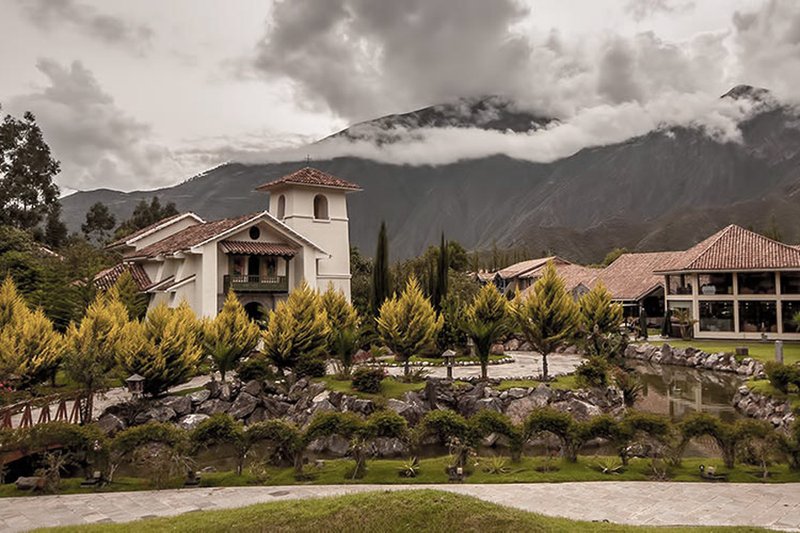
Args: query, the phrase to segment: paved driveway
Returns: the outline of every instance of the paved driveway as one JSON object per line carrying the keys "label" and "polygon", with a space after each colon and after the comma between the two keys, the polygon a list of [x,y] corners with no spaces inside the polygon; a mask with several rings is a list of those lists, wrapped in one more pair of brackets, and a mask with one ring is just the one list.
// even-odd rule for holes
{"label": "paved driveway", "polygon": [[[490,378],[496,378],[511,379],[523,377],[538,376],[542,372],[541,356],[534,352],[507,352],[507,354],[515,358],[514,362],[500,365],[489,365],[488,374]],[[548,371],[551,376],[571,373],[581,362],[581,356],[574,354],[553,354],[548,357]],[[454,378],[480,376],[480,365],[471,366],[454,366],[453,371]],[[446,377],[446,367],[426,367],[431,377]],[[389,367],[388,372],[393,375],[402,375],[403,367]]]}
{"label": "paved driveway", "polygon": [[0,531],[17,532],[39,527],[104,522],[123,522],[149,517],[177,515],[191,511],[233,508],[257,503],[338,495],[370,491],[433,488],[473,496],[495,503],[548,515],[584,520],[606,520],[617,523],[658,526],[671,525],[746,525],[800,531],[800,484],[765,484],[638,482],[584,482],[576,483],[425,485],[366,485],[230,487],[77,495],[28,497],[0,499]]}

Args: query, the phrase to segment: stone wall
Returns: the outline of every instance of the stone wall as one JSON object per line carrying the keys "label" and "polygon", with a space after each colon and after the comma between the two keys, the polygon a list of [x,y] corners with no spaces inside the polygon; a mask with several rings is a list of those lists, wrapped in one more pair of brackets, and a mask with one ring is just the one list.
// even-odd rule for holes
{"label": "stone wall", "polygon": [[734,396],[733,401],[734,406],[742,413],[749,417],[769,421],[775,427],[779,429],[787,429],[794,423],[796,416],[792,411],[791,405],[785,401],[767,396],[751,390],[745,384],[739,388]]}
{"label": "stone wall", "polygon": [[[316,413],[329,411],[352,412],[367,416],[379,409],[389,408],[405,418],[413,426],[431,409],[451,409],[467,417],[483,409],[489,409],[505,413],[516,423],[521,423],[532,410],[546,406],[572,414],[576,419],[583,420],[602,413],[622,414],[624,407],[621,391],[613,387],[605,389],[559,390],[542,383],[537,388],[513,388],[502,391],[495,389],[500,381],[456,382],[432,378],[427,380],[425,388],[417,392],[408,392],[401,398],[374,401],[326,389],[324,384],[301,379],[290,387],[266,381],[232,382],[223,384],[216,381],[209,382],[204,389],[184,396],[175,396],[112,406],[97,420],[103,430],[110,433],[152,420],[175,423],[185,429],[192,429],[215,413],[227,413],[246,424],[281,417],[303,427]],[[346,442],[334,437],[310,446],[311,451],[345,454],[347,450]],[[406,451],[399,443],[389,440],[379,443],[374,453],[380,456],[397,455]]]}
{"label": "stone wall", "polygon": [[761,378],[766,377],[763,364],[749,357],[744,358],[739,362],[733,354],[719,353],[709,353],[689,347],[685,348],[675,348],[666,343],[659,347],[647,343],[643,344],[630,344],[624,352],[624,357],[665,365],[675,365],[724,372],[735,373],[742,376]]}

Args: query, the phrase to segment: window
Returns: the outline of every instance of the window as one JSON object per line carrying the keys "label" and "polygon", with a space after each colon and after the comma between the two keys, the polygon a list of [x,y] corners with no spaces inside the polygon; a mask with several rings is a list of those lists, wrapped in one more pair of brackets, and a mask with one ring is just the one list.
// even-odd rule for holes
{"label": "window", "polygon": [[692,286],[689,281],[689,277],[685,275],[668,275],[668,287],[670,295],[692,295]]}
{"label": "window", "polygon": [[800,294],[800,272],[783,272],[780,274],[781,286],[781,294]]}
{"label": "window", "polygon": [[800,333],[800,323],[795,322],[794,318],[800,311],[800,301],[784,301],[782,304],[782,311],[783,333]]}
{"label": "window", "polygon": [[249,229],[249,235],[252,240],[258,240],[261,234],[260,229],[256,226],[254,226]]}
{"label": "window", "polygon": [[716,295],[733,294],[733,275],[730,273],[721,273],[719,274],[700,274],[698,282],[700,295]]}
{"label": "window", "polygon": [[771,272],[759,272],[757,273],[738,273],[738,294],[775,294],[775,275]]}
{"label": "window", "polygon": [[773,333],[777,332],[777,311],[775,302],[757,301],[739,301],[739,315],[740,331],[746,333]]}
{"label": "window", "polygon": [[320,220],[329,220],[328,207],[328,203],[327,198],[323,195],[319,194],[314,197],[314,218]]}
{"label": "window", "polygon": [[285,195],[281,194],[278,198],[277,203],[277,217],[279,220],[283,220],[285,216],[286,200]]}
{"label": "window", "polygon": [[699,328],[702,331],[715,332],[730,332],[734,331],[734,307],[732,301],[699,301]]}
{"label": "window", "polygon": [[243,276],[245,273],[245,266],[246,260],[244,256],[233,256],[232,261],[232,272],[234,276]]}

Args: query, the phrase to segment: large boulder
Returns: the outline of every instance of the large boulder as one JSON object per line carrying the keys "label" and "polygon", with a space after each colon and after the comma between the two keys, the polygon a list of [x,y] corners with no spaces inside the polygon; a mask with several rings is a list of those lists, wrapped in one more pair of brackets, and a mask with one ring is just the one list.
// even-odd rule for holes
{"label": "large boulder", "polygon": [[178,426],[185,430],[192,430],[196,428],[199,424],[205,420],[210,418],[209,415],[198,413],[188,414],[180,418],[177,423]]}
{"label": "large boulder", "polygon": [[161,422],[168,422],[176,418],[176,414],[174,410],[168,407],[158,406],[142,412],[136,415],[134,420],[136,425],[144,424],[152,421]]}
{"label": "large boulder", "polygon": [[231,406],[231,402],[226,401],[219,399],[210,399],[202,404],[198,408],[196,412],[204,414],[211,415],[219,413],[227,412]]}
{"label": "large boulder", "polygon": [[178,417],[191,413],[192,409],[192,400],[186,396],[169,396],[159,401],[159,406],[167,407],[173,410]]}
{"label": "large boulder", "polygon": [[191,401],[192,406],[196,406],[201,404],[206,401],[211,397],[211,392],[208,388],[204,388],[204,389],[196,391],[187,395],[187,398]]}
{"label": "large boulder", "polygon": [[405,455],[409,452],[409,448],[407,444],[400,439],[380,437],[372,440],[370,444],[370,455],[377,457],[397,457]]}
{"label": "large boulder", "polygon": [[328,453],[334,456],[341,457],[346,456],[349,450],[350,444],[349,440],[339,435],[332,435],[327,437],[316,439],[309,444],[307,450],[312,453]]}
{"label": "large boulder", "polygon": [[253,396],[257,397],[261,394],[263,389],[261,381],[257,380],[251,380],[242,387],[242,391]]}
{"label": "large boulder", "polygon": [[29,477],[18,477],[15,483],[17,490],[42,490],[45,486],[45,478],[40,476],[31,476]]}
{"label": "large boulder", "polygon": [[96,424],[98,427],[105,435],[112,436],[118,432],[125,429],[126,425],[123,419],[116,415],[111,413],[105,413],[97,420]]}
{"label": "large boulder", "polygon": [[243,419],[252,413],[258,404],[258,398],[243,391],[238,396],[228,410],[228,413],[233,417],[237,419]]}
{"label": "large boulder", "polygon": [[595,416],[602,414],[602,410],[597,406],[591,403],[575,398],[554,403],[550,406],[556,410],[570,413],[576,420],[583,421],[587,420]]}
{"label": "large boulder", "polygon": [[279,418],[287,414],[291,405],[281,401],[273,397],[263,397],[261,401],[265,411],[265,419]]}

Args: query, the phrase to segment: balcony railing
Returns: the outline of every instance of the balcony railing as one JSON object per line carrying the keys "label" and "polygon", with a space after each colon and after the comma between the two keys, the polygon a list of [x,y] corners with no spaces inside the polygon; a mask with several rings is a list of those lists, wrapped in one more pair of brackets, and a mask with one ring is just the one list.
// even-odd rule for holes
{"label": "balcony railing", "polygon": [[224,275],[224,292],[227,293],[230,288],[238,292],[288,292],[288,278],[285,276],[262,276],[256,275],[252,276],[246,275]]}

